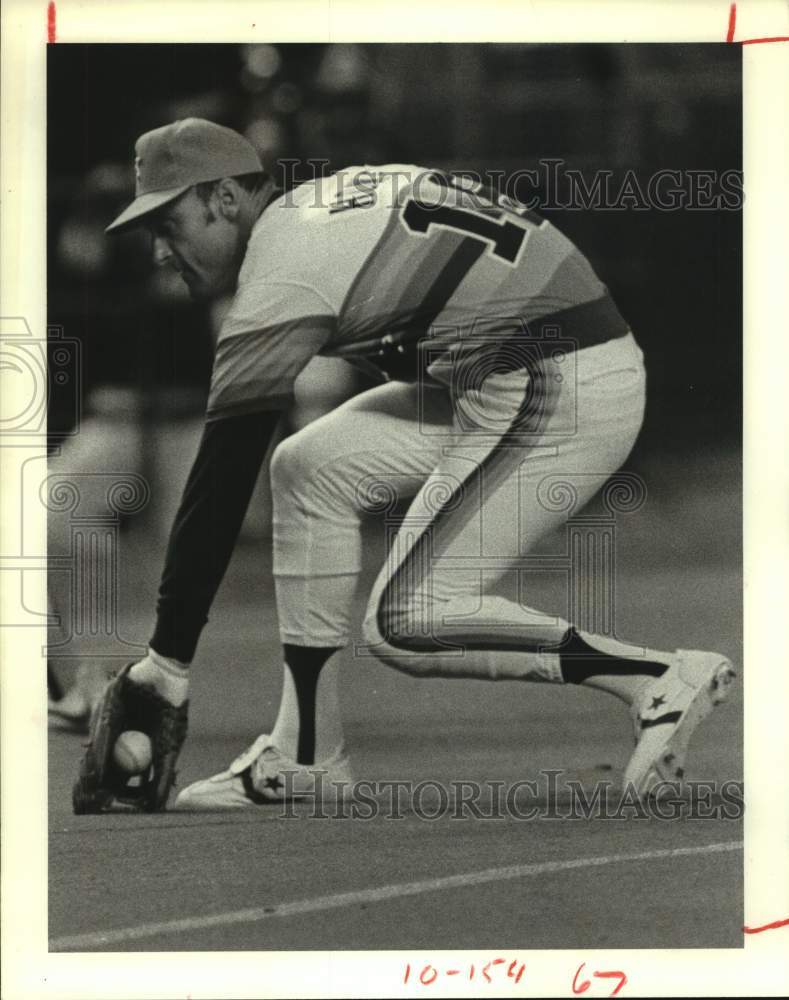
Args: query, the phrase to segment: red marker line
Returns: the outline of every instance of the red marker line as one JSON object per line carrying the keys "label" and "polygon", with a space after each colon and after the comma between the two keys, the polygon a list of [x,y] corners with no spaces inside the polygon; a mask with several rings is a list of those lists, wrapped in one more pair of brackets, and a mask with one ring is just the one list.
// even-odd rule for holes
{"label": "red marker line", "polygon": [[756,927],[743,926],[744,933],[751,934],[757,934],[769,930],[778,929],[782,927],[789,926],[789,918],[785,919],[779,920]]}
{"label": "red marker line", "polygon": [[735,28],[736,24],[736,3],[731,3],[730,7],[729,16],[728,28],[726,40],[727,43],[732,43],[734,39]]}
{"label": "red marker line", "polygon": [[54,44],[56,41],[56,5],[54,0],[50,0],[48,4],[47,19],[47,24],[48,30],[47,35],[49,44]]}
{"label": "red marker line", "polygon": [[789,42],[789,36],[776,36],[774,37],[767,37],[747,39],[741,41],[740,44],[744,45],[766,43]]}
{"label": "red marker line", "polygon": [[[769,43],[788,42],[789,36],[774,36],[772,37],[760,37],[741,40],[739,44],[743,45]],[[729,18],[726,42],[730,43],[734,42],[734,38],[736,23],[736,3],[731,3],[729,13]]]}
{"label": "red marker line", "polygon": [[627,982],[627,977],[625,973],[619,970],[612,970],[610,971],[596,971],[593,975],[597,978],[616,978],[620,980],[610,995],[615,996],[618,994]]}

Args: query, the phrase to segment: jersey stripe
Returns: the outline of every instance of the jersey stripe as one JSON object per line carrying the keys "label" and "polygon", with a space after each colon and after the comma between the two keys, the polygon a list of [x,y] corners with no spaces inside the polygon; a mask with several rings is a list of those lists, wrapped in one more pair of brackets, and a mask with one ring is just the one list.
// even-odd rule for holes
{"label": "jersey stripe", "polygon": [[[484,251],[484,245],[472,239],[462,238],[447,257],[435,253],[431,255],[432,266],[428,273],[433,279],[427,288],[420,287],[418,292],[412,291],[412,285],[407,286],[387,325],[387,333],[379,339],[373,360],[378,368],[390,379],[417,380],[425,366],[419,355],[419,344],[427,339],[431,327],[459,285]],[[414,282],[423,286],[425,273],[415,275]],[[448,235],[444,245],[450,246],[457,241],[457,237]],[[419,302],[417,307],[406,308],[408,302]]]}
{"label": "jersey stripe", "polygon": [[388,284],[396,279],[396,273],[390,273],[388,269],[389,259],[393,234],[399,229],[399,221],[396,214],[392,212],[383,231],[369,253],[363,265],[350,285],[338,313],[338,326],[342,330],[348,315],[380,293],[382,281]]}
{"label": "jersey stripe", "polygon": [[[404,321],[396,322],[392,330],[398,331],[405,326],[408,330],[408,341],[413,342],[426,336],[429,330],[471,268],[485,251],[485,246],[480,241],[469,238],[464,238],[443,264],[426,292],[417,298],[412,285],[422,282],[421,276],[417,276],[404,290],[397,308],[405,317]],[[415,315],[408,316],[406,303],[416,301],[421,301]]]}
{"label": "jersey stripe", "polygon": [[295,379],[311,358],[319,352],[331,335],[336,323],[334,317],[321,314],[300,317],[220,340],[217,348],[206,414],[207,421],[252,412],[285,408],[291,400]]}

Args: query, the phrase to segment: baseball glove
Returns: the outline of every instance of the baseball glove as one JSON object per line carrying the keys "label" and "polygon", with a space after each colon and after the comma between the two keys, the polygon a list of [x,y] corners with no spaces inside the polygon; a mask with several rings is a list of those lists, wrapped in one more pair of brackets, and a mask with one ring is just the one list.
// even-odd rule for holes
{"label": "baseball glove", "polygon": [[[175,765],[187,733],[188,702],[176,708],[151,688],[134,683],[127,677],[132,663],[110,681],[92,715],[88,742],[80,766],[79,775],[73,787],[72,799],[74,814],[91,814],[115,811],[153,812],[164,809],[176,776]],[[137,730],[149,735],[152,747],[152,762],[146,773],[133,777],[113,763],[113,749],[118,736],[126,730]]]}

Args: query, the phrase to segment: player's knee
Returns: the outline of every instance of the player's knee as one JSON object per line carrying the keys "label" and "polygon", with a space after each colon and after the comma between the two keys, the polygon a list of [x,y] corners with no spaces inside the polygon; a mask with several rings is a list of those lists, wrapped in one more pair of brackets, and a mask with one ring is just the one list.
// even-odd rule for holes
{"label": "player's knee", "polygon": [[385,643],[396,646],[416,632],[415,605],[410,601],[394,602],[385,594],[368,609],[363,628],[366,640],[372,643]]}
{"label": "player's knee", "polygon": [[301,505],[313,516],[337,517],[343,520],[354,516],[357,506],[354,484],[357,473],[346,455],[332,456],[330,445],[324,434],[313,433],[313,427],[308,427],[283,441],[273,453],[270,474],[275,510],[279,507],[284,497],[299,497]]}
{"label": "player's knee", "polygon": [[309,439],[300,433],[296,433],[279,444],[273,453],[270,466],[270,474],[272,487],[275,492],[291,492],[302,489],[314,474],[317,467],[315,450],[311,445]]}
{"label": "player's knee", "polygon": [[393,601],[385,596],[369,608],[363,624],[363,635],[372,652],[384,663],[415,676],[433,676],[435,672],[430,657],[419,655],[439,648],[433,636],[430,621],[421,602],[411,599]]}
{"label": "player's knee", "polygon": [[374,609],[368,607],[367,612],[362,624],[362,634],[364,642],[371,647],[377,647],[383,640],[378,624]]}

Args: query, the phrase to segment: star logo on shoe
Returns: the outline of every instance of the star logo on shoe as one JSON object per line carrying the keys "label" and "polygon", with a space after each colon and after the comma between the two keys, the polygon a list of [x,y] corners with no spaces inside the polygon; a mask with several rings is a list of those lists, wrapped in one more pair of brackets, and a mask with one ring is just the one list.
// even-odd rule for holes
{"label": "star logo on shoe", "polygon": [[660,695],[660,696],[652,698],[652,703],[650,706],[650,711],[654,710],[666,703],[666,699],[664,695]]}
{"label": "star logo on shoe", "polygon": [[277,791],[285,785],[276,774],[276,776],[265,778],[263,783],[265,788]]}

